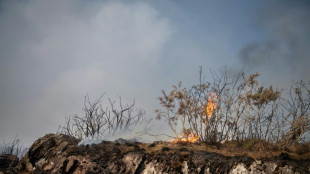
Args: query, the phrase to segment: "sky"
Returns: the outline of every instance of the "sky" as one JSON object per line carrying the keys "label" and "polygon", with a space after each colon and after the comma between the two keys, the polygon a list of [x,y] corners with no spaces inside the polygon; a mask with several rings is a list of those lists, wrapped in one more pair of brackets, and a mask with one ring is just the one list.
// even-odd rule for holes
{"label": "sky", "polygon": [[[169,91],[171,87],[181,81],[188,87],[198,82],[198,72],[201,65],[207,77],[211,69],[217,73],[227,69],[235,72],[242,70],[249,74],[259,72],[263,83],[287,88],[293,80],[302,80],[309,81],[310,49],[310,1],[296,0],[292,1],[278,0],[272,2],[267,0],[255,1],[219,1],[199,0],[195,1],[175,0],[114,1],[92,0],[0,0],[0,139],[9,140],[17,136],[29,147],[36,139],[48,133],[55,133],[67,116],[82,113],[84,96],[88,95],[94,100],[104,93],[103,101],[108,98],[116,99],[120,95],[124,103],[131,103],[134,99],[137,108],[144,109],[148,118],[155,117],[154,109],[159,108],[159,98],[162,89]],[[154,123],[154,129],[163,130],[167,129],[168,125]]]}

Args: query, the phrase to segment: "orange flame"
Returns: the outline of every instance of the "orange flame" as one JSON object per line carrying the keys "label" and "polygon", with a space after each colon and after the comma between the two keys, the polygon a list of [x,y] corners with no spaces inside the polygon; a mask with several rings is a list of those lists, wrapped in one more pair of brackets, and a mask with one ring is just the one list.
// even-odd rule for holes
{"label": "orange flame", "polygon": [[208,119],[212,116],[213,113],[215,108],[216,108],[216,104],[215,100],[218,98],[216,94],[212,92],[213,93],[209,93],[207,107],[206,105],[205,111],[205,115],[206,115]]}
{"label": "orange flame", "polygon": [[[204,114],[206,115],[208,119],[211,117],[215,109],[217,104],[216,105],[217,100],[220,100],[219,96],[218,98],[216,94],[212,92],[208,94],[208,102],[206,107],[205,108]],[[170,143],[180,143],[178,142],[187,143],[194,143],[199,141],[200,137],[198,134],[197,136],[193,133],[186,133],[186,131],[182,133],[183,134],[179,136],[175,139],[170,140]]]}
{"label": "orange flame", "polygon": [[200,138],[198,134],[198,136],[193,135],[195,134],[193,133],[188,134],[188,135],[183,132],[181,136],[178,136],[178,138],[170,140],[171,143],[176,143],[180,142],[187,143],[193,143],[198,142]]}

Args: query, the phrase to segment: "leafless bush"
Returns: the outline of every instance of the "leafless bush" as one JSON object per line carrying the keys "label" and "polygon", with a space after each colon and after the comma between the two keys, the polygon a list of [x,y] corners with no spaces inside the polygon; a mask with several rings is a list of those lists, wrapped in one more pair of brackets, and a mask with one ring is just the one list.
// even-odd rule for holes
{"label": "leafless bush", "polygon": [[290,141],[296,141],[309,139],[309,91],[305,83],[296,83],[295,93],[291,95],[291,100],[286,100],[281,97],[282,91],[276,90],[272,86],[268,87],[261,86],[257,80],[259,73],[253,74],[246,78],[244,73],[230,74],[225,71],[220,76],[212,72],[213,77],[212,82],[206,82],[202,81],[202,70],[200,70],[199,77],[199,84],[193,86],[189,89],[182,87],[181,82],[168,93],[162,90],[162,96],[158,98],[163,109],[157,109],[157,119],[166,118],[170,127],[176,136],[180,135],[181,131],[186,134],[191,132],[200,137],[200,141],[213,142],[221,142],[227,140],[237,140],[260,139],[276,142],[284,139],[284,137]]}
{"label": "leafless bush", "polygon": [[65,124],[59,128],[58,132],[66,134],[81,139],[88,137],[101,136],[108,135],[113,135],[115,132],[127,129],[129,129],[138,123],[145,116],[145,112],[143,110],[134,108],[135,102],[130,105],[123,105],[121,97],[119,97],[118,102],[109,99],[109,107],[104,108],[101,101],[103,95],[93,102],[90,101],[89,96],[86,96],[84,100],[84,106],[83,110],[85,114],[81,116],[77,115],[66,117]]}
{"label": "leafless bush", "polygon": [[301,81],[294,83],[289,92],[289,99],[287,99],[283,98],[283,108],[286,110],[283,121],[284,122],[286,123],[285,128],[288,128],[287,129],[283,135],[281,141],[287,143],[295,143],[300,141],[305,142],[309,141],[310,123],[310,90],[309,88],[310,84],[302,81]]}
{"label": "leafless bush", "polygon": [[3,142],[0,146],[0,154],[18,155],[16,156],[21,157],[25,154],[25,153],[27,149],[28,148],[23,148],[22,144],[19,138],[15,137],[12,141],[6,142],[3,140]]}

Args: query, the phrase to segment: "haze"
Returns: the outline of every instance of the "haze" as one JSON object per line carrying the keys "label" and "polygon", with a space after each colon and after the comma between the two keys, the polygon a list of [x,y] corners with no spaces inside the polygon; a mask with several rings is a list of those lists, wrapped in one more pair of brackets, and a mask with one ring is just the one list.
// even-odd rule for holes
{"label": "haze", "polygon": [[[310,1],[244,1],[180,1],[174,0],[145,1],[57,0],[1,0],[0,6],[0,138],[8,141],[17,135],[26,146],[47,133],[55,133],[59,125],[63,123],[66,116],[82,112],[83,97],[88,94],[93,100],[105,93],[104,98],[121,96],[125,104],[136,100],[136,106],[145,110],[148,118],[155,117],[154,110],[159,107],[157,99],[163,89],[167,90],[180,81],[189,87],[198,81],[199,66],[203,67],[206,77],[210,69],[220,73],[224,69],[234,72],[242,69],[248,73],[259,72],[264,83],[288,88],[293,79],[309,81],[310,49]],[[155,129],[163,130],[169,128],[166,124],[155,125]]]}

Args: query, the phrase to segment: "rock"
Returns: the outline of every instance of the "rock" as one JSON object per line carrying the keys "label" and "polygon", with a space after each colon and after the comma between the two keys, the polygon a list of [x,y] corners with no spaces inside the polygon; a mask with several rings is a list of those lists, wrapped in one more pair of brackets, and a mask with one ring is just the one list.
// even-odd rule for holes
{"label": "rock", "polygon": [[182,171],[184,174],[188,174],[188,168],[187,161],[184,161],[182,167]]}
{"label": "rock", "polygon": [[143,154],[137,153],[129,153],[125,155],[122,161],[125,163],[126,167],[126,173],[135,173],[140,165],[143,159]]}
{"label": "rock", "polygon": [[78,142],[79,141],[74,138],[69,136],[58,134],[47,134],[47,135],[41,138],[34,142],[34,144],[30,147],[28,152],[26,154],[21,160],[18,164],[17,169],[21,171],[26,171],[31,172],[35,170],[49,171],[50,170],[55,166],[59,166],[58,162],[59,163],[65,155],[65,151],[68,147],[75,146]]}
{"label": "rock", "polygon": [[129,144],[138,143],[139,142],[138,139],[134,138],[130,139],[127,140],[122,138],[118,138],[118,139],[113,141],[114,143],[118,143],[124,145],[125,144]]}
{"label": "rock", "polygon": [[4,170],[16,167],[17,163],[18,165],[19,160],[17,156],[15,155],[0,155],[0,170]]}
{"label": "rock", "polygon": [[248,171],[246,167],[243,163],[238,164],[235,168],[234,167],[230,173],[231,174],[239,174],[248,173]]}
{"label": "rock", "polygon": [[[195,150],[191,144],[171,144],[166,142],[154,143],[150,144],[135,142],[130,142],[126,140],[120,140],[116,142],[103,141],[99,144],[95,144],[84,146],[78,146],[79,141],[72,137],[59,134],[49,134],[34,142],[25,156],[20,161],[17,165],[15,161],[11,166],[16,167],[11,171],[17,173],[70,173],[74,174],[85,173],[141,173],[145,174],[162,173],[250,173],[310,173],[309,169],[310,163],[310,159],[300,160],[295,160],[288,154],[283,153],[278,156],[256,160],[247,156],[226,156],[204,150]],[[204,143],[199,146],[205,146]]]}

